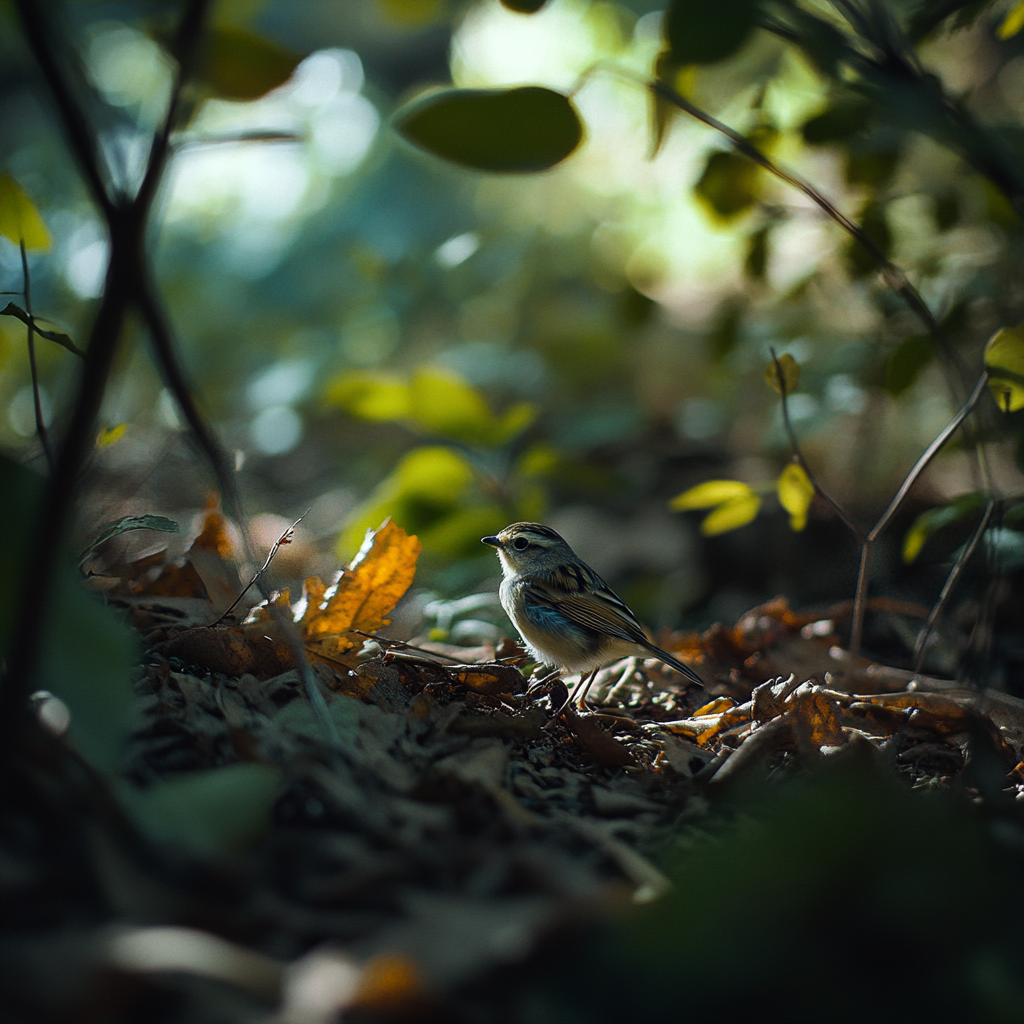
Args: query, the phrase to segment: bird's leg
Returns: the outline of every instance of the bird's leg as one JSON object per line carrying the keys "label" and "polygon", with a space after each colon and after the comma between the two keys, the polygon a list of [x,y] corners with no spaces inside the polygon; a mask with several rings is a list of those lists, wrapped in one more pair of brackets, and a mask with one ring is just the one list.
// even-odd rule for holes
{"label": "bird's leg", "polygon": [[[585,700],[586,693],[589,689],[599,669],[595,668],[590,673],[582,672],[580,678],[567,699],[563,704],[555,713],[554,717],[558,717],[571,704],[576,700],[578,694],[582,691],[583,696],[581,700]],[[581,709],[585,707],[584,703],[580,704]]]}
{"label": "bird's leg", "polygon": [[578,706],[581,711],[587,710],[586,698],[595,680],[599,669],[595,667],[590,673],[584,685],[582,675],[580,683],[574,690],[574,695],[581,690],[578,701]]}

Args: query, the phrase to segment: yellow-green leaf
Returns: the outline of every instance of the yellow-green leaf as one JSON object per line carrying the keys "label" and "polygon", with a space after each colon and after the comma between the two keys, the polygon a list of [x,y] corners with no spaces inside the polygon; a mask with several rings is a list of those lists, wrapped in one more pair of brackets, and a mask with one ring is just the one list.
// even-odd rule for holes
{"label": "yellow-green leaf", "polygon": [[790,526],[796,532],[802,531],[806,525],[808,512],[815,493],[814,487],[805,470],[797,463],[791,463],[784,468],[777,481],[777,487],[780,504],[790,515]]}
{"label": "yellow-green leaf", "polygon": [[727,502],[747,498],[755,494],[746,483],[734,480],[711,480],[695,486],[671,499],[670,506],[673,511],[683,511],[708,508]]}
{"label": "yellow-green leaf", "polygon": [[757,516],[761,503],[761,498],[751,491],[750,493],[724,502],[707,515],[701,523],[700,530],[704,536],[712,536],[733,530],[748,524]]}
{"label": "yellow-green leaf", "polygon": [[97,438],[97,447],[102,449],[114,445],[124,437],[127,429],[127,423],[123,422],[113,427],[101,429]]}
{"label": "yellow-green leaf", "polygon": [[[800,376],[800,365],[792,355],[785,353],[768,363],[765,372],[765,378],[767,382],[776,392],[788,396],[794,393],[798,388]],[[781,381],[779,374],[780,367],[782,372]]]}
{"label": "yellow-green leaf", "polygon": [[399,378],[383,374],[355,371],[339,375],[328,384],[324,396],[326,402],[364,420],[389,421],[408,418],[411,410],[410,386]]}
{"label": "yellow-green leaf", "polygon": [[26,249],[37,249],[44,250],[50,247],[50,235],[37,209],[28,196],[10,174],[2,174],[0,178],[0,233],[17,245],[24,243]]}
{"label": "yellow-green leaf", "polygon": [[1024,323],[1014,328],[1002,328],[991,337],[985,348],[985,362],[989,375],[989,387],[999,407],[1005,412],[1016,412],[1024,407]]}
{"label": "yellow-green leaf", "polygon": [[416,424],[429,432],[465,441],[479,441],[490,432],[494,421],[487,403],[479,392],[459,376],[434,370],[420,370],[414,376],[410,386],[410,415]]}
{"label": "yellow-green leaf", "polygon": [[1018,34],[1024,26],[1024,0],[1013,6],[1007,14],[997,30],[997,37],[1002,40],[1007,40]]}

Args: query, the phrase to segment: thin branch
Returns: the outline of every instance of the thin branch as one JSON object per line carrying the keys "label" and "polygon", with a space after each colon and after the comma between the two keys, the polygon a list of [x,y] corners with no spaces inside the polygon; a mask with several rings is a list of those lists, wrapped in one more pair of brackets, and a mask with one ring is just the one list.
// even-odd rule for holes
{"label": "thin branch", "polygon": [[784,374],[774,348],[770,350],[780,388],[783,420],[794,458],[803,470],[817,494],[852,533],[859,542],[863,542],[863,533],[840,506],[824,491],[815,478],[800,449],[788,412],[788,397]]}
{"label": "thin branch", "polygon": [[968,543],[964,548],[949,574],[936,603],[919,633],[914,650],[914,673],[919,672],[924,659],[926,643],[958,580],[977,547],[982,537],[996,507],[996,500],[989,500],[984,513]]}
{"label": "thin branch", "polygon": [[868,543],[873,543],[888,524],[902,502],[921,474],[964,420],[972,411],[984,392],[988,379],[988,372],[983,370],[972,393],[959,411],[928,447],[907,475],[897,493],[884,513],[867,537]]}
{"label": "thin branch", "polygon": [[60,119],[70,145],[95,201],[108,221],[114,208],[100,170],[101,165],[94,134],[57,61],[54,30],[43,11],[47,5],[37,0],[14,0],[29,45],[55,101]]}
{"label": "thin branch", "polygon": [[55,463],[54,456],[44,421],[41,401],[35,345],[34,341],[35,331],[33,316],[29,267],[24,240],[19,242],[24,284],[24,298],[27,315],[27,342],[33,395],[36,430],[40,440],[51,476],[54,470]]}
{"label": "thin branch", "polygon": [[736,150],[765,170],[803,193],[865,249],[876,264],[885,283],[895,291],[949,355],[954,354],[940,334],[938,324],[922,298],[901,270],[892,263],[863,229],[843,213],[815,187],[796,175],[781,168],[744,136],[686,99],[661,80],[652,80],[647,85],[652,92],[728,138]]}
{"label": "thin branch", "polygon": [[281,546],[290,543],[294,529],[311,509],[307,509],[294,523],[283,532],[273,545],[265,561],[241,591],[234,601],[219,618],[212,623],[206,628],[211,628],[219,624],[235,609],[249,589],[259,581],[269,567]]}
{"label": "thin branch", "polygon": [[975,407],[983,393],[988,380],[988,372],[983,370],[973,391],[965,403],[949,423],[932,442],[907,475],[889,506],[864,540],[855,598],[850,644],[851,654],[858,654],[861,646],[870,573],[873,560],[874,545],[924,470]]}

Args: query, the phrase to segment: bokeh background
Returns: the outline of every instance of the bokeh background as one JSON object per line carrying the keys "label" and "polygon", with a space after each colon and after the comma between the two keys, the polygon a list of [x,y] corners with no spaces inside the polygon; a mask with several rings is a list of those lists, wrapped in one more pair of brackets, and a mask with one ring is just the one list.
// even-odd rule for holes
{"label": "bokeh background", "polygon": [[[494,597],[498,566],[479,538],[516,519],[543,520],[561,531],[653,628],[707,627],[780,592],[797,606],[852,598],[859,550],[846,530],[818,506],[800,534],[771,495],[789,453],[777,395],[763,380],[771,350],[793,355],[804,369],[789,411],[818,481],[866,527],[879,516],[910,466],[957,408],[918,321],[882,283],[852,240],[800,193],[732,155],[723,136],[685,116],[674,117],[655,156],[646,88],[662,43],[659,3],[553,0],[530,17],[490,0],[218,0],[214,24],[265,40],[263,57],[217,91],[197,94],[154,217],[151,241],[157,274],[198,400],[235,460],[255,543],[265,550],[296,517],[309,510],[273,567],[275,584],[295,586],[308,573],[331,574],[387,514],[425,542],[419,577],[395,628],[471,642],[510,632]],[[781,37],[758,29],[730,60],[686,71],[678,84],[690,98],[814,184],[867,231],[913,281],[973,374],[989,334],[1024,317],[1021,221],[1004,195],[949,146],[838,101],[835,84]],[[35,311],[82,341],[102,288],[108,246],[7,3],[0,10],[0,161],[36,203],[53,239],[49,249],[29,253]],[[130,329],[103,409],[104,427],[84,483],[78,530],[84,541],[119,515],[156,511],[191,526],[215,487],[150,359],[142,329]],[[587,127],[583,147],[551,172],[527,176],[480,175],[414,150],[388,124],[393,111],[430,88],[453,84],[467,88],[537,84],[572,93]],[[80,2],[66,5],[67,28],[96,92],[92,113],[114,178],[136,181],[167,95],[172,71],[163,47],[179,5],[161,0]],[[1006,29],[1014,4],[997,2],[943,23],[916,48],[921,65],[1009,147],[1024,139],[1024,35]],[[968,574],[929,667],[954,673],[984,625],[989,681],[1021,686],[1020,582],[1024,537],[1007,522]],[[935,532],[912,566],[900,562],[902,535],[920,512],[978,488],[971,452],[953,442],[929,470],[882,546],[873,592],[928,607],[972,525],[968,519]],[[23,325],[0,319],[0,448],[42,471]],[[736,478],[765,489],[765,506],[754,523],[718,537],[701,536],[699,514],[670,511],[670,497],[712,478]],[[1020,424],[987,405],[981,419],[995,486],[1002,496],[1020,495]],[[64,349],[41,341],[42,406],[57,436],[76,381],[77,360]],[[892,615],[870,619],[868,641],[875,655],[906,664],[920,622]],[[23,290],[19,249],[0,238],[0,291]],[[260,70],[298,64],[284,82],[258,98]],[[840,24],[831,4],[804,5]],[[899,16],[918,5],[890,3]]]}

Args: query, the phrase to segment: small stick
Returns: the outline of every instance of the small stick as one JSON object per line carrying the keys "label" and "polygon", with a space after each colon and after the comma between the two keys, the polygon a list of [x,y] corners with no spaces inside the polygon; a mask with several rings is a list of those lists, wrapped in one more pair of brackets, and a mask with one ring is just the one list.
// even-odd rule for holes
{"label": "small stick", "polygon": [[291,542],[293,532],[296,527],[308,513],[311,509],[307,508],[305,512],[288,528],[283,532],[271,548],[265,562],[239,594],[235,600],[221,616],[206,628],[211,628],[219,624],[231,613],[251,587],[256,584],[269,567],[280,547]]}

